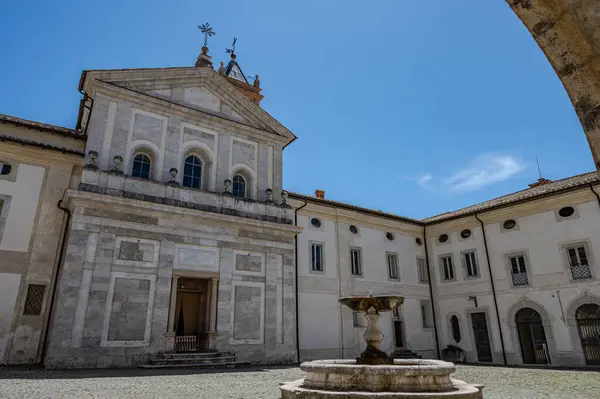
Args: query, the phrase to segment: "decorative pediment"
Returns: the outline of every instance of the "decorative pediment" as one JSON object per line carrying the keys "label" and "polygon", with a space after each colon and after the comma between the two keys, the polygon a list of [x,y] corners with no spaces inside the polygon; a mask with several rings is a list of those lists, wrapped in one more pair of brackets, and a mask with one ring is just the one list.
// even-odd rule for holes
{"label": "decorative pediment", "polygon": [[296,137],[286,128],[238,90],[230,81],[228,77],[222,76],[210,68],[198,68],[188,67],[183,68],[108,70],[86,71],[82,77],[82,88],[89,94],[93,96],[97,88],[96,81],[110,84],[121,88],[148,95],[160,100],[247,125],[285,138],[292,142]]}

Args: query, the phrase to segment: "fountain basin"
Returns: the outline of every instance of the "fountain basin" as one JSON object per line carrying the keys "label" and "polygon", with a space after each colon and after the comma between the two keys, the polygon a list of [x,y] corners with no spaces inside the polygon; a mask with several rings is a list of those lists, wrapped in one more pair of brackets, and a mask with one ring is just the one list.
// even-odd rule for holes
{"label": "fountain basin", "polygon": [[475,399],[482,398],[481,390],[483,386],[469,385],[459,380],[452,380],[449,375],[455,371],[454,364],[438,360],[420,359],[396,359],[393,365],[368,365],[358,364],[353,360],[321,360],[302,363],[300,367],[306,374],[305,379],[283,384],[280,387],[283,399],[315,399],[328,398],[332,399],[341,398],[347,399],[358,398],[386,398],[390,399],[431,398]]}
{"label": "fountain basin", "polygon": [[453,385],[449,375],[455,371],[454,364],[436,360],[414,359],[396,359],[393,365],[364,365],[358,364],[353,360],[322,360],[303,363],[300,367],[302,371],[307,373],[303,383],[306,388],[341,390],[355,390],[377,392],[437,392],[451,390]]}

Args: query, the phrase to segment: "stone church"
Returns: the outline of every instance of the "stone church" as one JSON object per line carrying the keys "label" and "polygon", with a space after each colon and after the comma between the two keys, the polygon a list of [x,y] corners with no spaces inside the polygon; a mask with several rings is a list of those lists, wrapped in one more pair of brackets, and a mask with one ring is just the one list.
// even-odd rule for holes
{"label": "stone church", "polygon": [[282,180],[283,149],[297,137],[259,106],[262,97],[259,76],[248,82],[233,51],[227,64],[214,65],[205,45],[194,66],[152,69],[87,70],[82,73],[79,87],[82,97],[75,130],[0,114],[0,364],[43,363],[47,368],[161,366],[188,353],[189,364],[219,357],[221,364],[251,363],[287,364],[310,359],[355,357],[363,348],[364,319],[336,302],[341,295],[393,294],[407,297],[400,310],[382,316],[383,350],[396,356],[441,357],[448,345],[460,346],[465,361],[475,363],[581,366],[600,364],[600,286],[597,279],[600,254],[600,180],[596,172],[555,181],[542,179],[525,190],[421,221],[326,199],[321,189],[312,196],[285,192]]}

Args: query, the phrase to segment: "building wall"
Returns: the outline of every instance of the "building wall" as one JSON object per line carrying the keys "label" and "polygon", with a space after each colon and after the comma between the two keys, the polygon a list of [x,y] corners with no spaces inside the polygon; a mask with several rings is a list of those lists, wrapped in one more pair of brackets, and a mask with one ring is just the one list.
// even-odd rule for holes
{"label": "building wall", "polygon": [[[354,295],[401,295],[406,297],[405,302],[401,307],[408,348],[427,357],[433,356],[435,352],[433,328],[424,329],[421,317],[421,301],[429,299],[428,285],[419,282],[416,261],[417,256],[424,256],[424,247],[416,245],[415,238],[422,237],[422,228],[408,223],[392,222],[383,218],[367,217],[333,207],[321,206],[312,203],[299,211],[297,224],[304,229],[297,239],[298,277],[299,290],[298,299],[300,350],[300,360],[346,357],[350,358],[358,356],[365,346],[362,336],[364,329],[361,314],[358,327],[354,325],[354,317],[351,311],[337,302],[340,297]],[[391,313],[382,313],[380,324],[385,337],[380,348],[389,353],[394,351],[392,320]],[[324,245],[324,272],[316,272],[311,270],[311,243]],[[363,276],[352,276],[350,262],[350,248],[361,248]],[[386,253],[398,254],[400,280],[389,279]],[[312,217],[320,220],[322,226],[316,227],[311,224]],[[349,229],[351,224],[357,226],[358,234],[352,234]],[[393,233],[393,241],[386,238],[387,232]],[[296,201],[293,206],[302,206],[302,202]]]}
{"label": "building wall", "polygon": [[[63,193],[70,185],[74,166],[81,162],[81,158],[75,155],[62,154],[58,151],[43,149],[32,146],[3,142],[0,148],[0,162],[11,164],[11,173],[0,176],[0,249],[0,328],[0,364],[36,363],[40,361],[45,322],[48,316],[53,278],[57,263],[64,213],[56,206]],[[39,131],[8,125],[0,125],[0,134],[16,137],[24,137],[33,142],[83,149],[83,142]],[[36,296],[32,290],[29,305],[26,310],[28,291],[31,285],[37,286]]]}
{"label": "building wall", "polygon": [[270,187],[273,191],[275,200],[279,199],[282,185],[281,164],[281,155],[283,144],[276,139],[269,141],[251,134],[241,128],[236,129],[232,123],[224,120],[220,123],[209,122],[199,113],[186,117],[170,112],[167,107],[158,107],[148,102],[140,101],[132,97],[122,98],[110,93],[96,93],[88,130],[87,150],[94,150],[100,152],[98,166],[103,170],[113,169],[113,158],[120,155],[124,160],[122,171],[130,175],[135,154],[139,151],[149,155],[153,163],[151,179],[164,182],[171,180],[169,171],[175,167],[179,172],[176,180],[182,184],[185,157],[192,154],[200,158],[203,165],[202,190],[217,192],[223,192],[225,188],[223,182],[227,179],[232,179],[235,174],[241,174],[247,182],[247,198],[263,201],[266,199],[265,190]]}
{"label": "building wall", "polygon": [[[552,365],[585,365],[577,330],[573,328],[575,307],[584,298],[593,303],[600,297],[600,286],[597,279],[600,238],[597,227],[600,222],[600,208],[596,198],[588,187],[575,191],[510,207],[501,210],[484,213],[479,216],[485,225],[491,268],[494,279],[502,335],[508,364],[523,364],[514,316],[520,308],[529,307],[535,309],[544,319],[546,336]],[[427,227],[428,240],[431,254],[431,271],[436,274],[435,299],[439,306],[440,335],[443,345],[454,344],[449,324],[449,317],[454,314],[459,317],[463,339],[457,344],[467,351],[467,360],[476,362],[477,358],[470,317],[471,312],[482,310],[486,312],[495,363],[503,363],[501,340],[480,224],[472,215]],[[580,242],[585,245],[592,275],[591,279],[573,280],[564,246]],[[529,285],[513,285],[509,264],[508,255],[525,254]],[[476,250],[480,277],[473,279],[465,278],[460,256],[462,250]],[[442,283],[439,255],[453,253],[456,269],[456,281]],[[566,206],[573,206],[576,213],[571,217],[563,218],[558,215],[558,210]],[[513,218],[518,225],[510,230],[503,229],[503,222]],[[466,240],[459,238],[463,229],[471,229],[472,237]],[[439,243],[439,234],[450,234],[450,242],[445,244]],[[469,300],[470,295],[476,297],[478,304],[477,309],[473,300]]]}

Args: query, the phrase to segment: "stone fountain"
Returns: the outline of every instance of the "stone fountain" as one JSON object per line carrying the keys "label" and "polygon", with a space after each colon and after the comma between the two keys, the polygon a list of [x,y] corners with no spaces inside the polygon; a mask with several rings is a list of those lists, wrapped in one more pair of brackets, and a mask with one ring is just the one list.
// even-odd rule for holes
{"label": "stone fountain", "polygon": [[445,361],[422,359],[392,359],[379,348],[384,336],[378,325],[379,314],[396,308],[404,302],[404,296],[369,296],[343,297],[338,301],[354,311],[364,312],[368,324],[363,336],[367,347],[356,360],[321,360],[302,363],[299,368],[306,373],[306,378],[292,382],[280,384],[282,399],[357,399],[361,398],[394,399],[482,399],[483,385],[472,385],[449,377],[455,370],[454,364]]}

